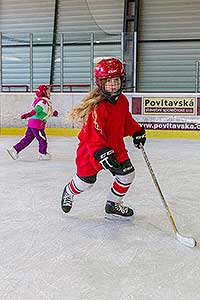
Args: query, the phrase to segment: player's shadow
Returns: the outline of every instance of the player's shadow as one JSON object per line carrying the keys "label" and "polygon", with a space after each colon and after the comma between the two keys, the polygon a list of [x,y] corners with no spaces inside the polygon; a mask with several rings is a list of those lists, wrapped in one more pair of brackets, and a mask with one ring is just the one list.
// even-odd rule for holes
{"label": "player's shadow", "polygon": [[[102,213],[102,216],[97,217],[89,216],[90,215],[86,216],[81,215],[79,218],[79,216],[67,215],[67,219],[69,220],[69,222],[67,221],[67,230],[69,230],[69,226],[68,228],[69,223],[71,228],[75,228],[77,230],[83,235],[90,238],[97,239],[115,240],[116,239],[126,230],[133,227],[134,225],[134,218],[131,220],[123,220],[117,219],[114,220],[106,219]],[[65,217],[66,218],[65,214],[63,217]]]}

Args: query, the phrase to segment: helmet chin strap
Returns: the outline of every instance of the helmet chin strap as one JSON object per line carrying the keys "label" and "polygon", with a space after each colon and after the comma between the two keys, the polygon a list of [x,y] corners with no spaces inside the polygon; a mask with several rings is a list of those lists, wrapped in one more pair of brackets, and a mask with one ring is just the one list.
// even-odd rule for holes
{"label": "helmet chin strap", "polygon": [[105,100],[113,104],[116,103],[121,93],[123,88],[121,87],[119,90],[114,93],[111,93],[104,90],[106,89],[103,89],[101,90],[103,95],[105,98]]}

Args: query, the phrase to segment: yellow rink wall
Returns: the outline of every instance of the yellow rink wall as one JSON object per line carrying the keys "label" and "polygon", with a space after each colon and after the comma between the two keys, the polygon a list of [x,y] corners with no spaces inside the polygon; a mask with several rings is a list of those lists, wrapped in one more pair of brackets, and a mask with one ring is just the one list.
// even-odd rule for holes
{"label": "yellow rink wall", "polygon": [[[45,131],[47,135],[52,136],[75,136],[79,133],[80,129],[76,128],[46,128]],[[0,134],[6,136],[12,135],[10,136],[21,136],[25,134],[26,128],[3,128],[0,130]]]}
{"label": "yellow rink wall", "polygon": [[[166,138],[185,139],[189,139],[200,140],[200,131],[194,131],[168,130],[146,130],[147,139],[148,138]],[[46,128],[46,134],[49,136],[77,136],[80,130],[79,128]],[[3,128],[1,129],[0,130],[0,135],[3,136],[22,136],[25,134],[26,128]]]}

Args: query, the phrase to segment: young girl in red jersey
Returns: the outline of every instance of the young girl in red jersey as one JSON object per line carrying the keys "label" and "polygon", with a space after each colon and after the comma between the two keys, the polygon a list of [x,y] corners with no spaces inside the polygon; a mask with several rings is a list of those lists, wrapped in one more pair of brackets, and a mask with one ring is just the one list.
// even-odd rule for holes
{"label": "young girl in red jersey", "polygon": [[114,177],[113,184],[108,194],[105,207],[106,217],[112,218],[113,217],[130,218],[134,213],[132,209],[124,205],[122,201],[130,186],[135,176],[135,170],[129,158],[124,142],[123,138],[127,136],[132,136],[135,146],[139,148],[146,142],[145,131],[133,118],[129,110],[128,100],[122,92],[124,86],[125,78],[124,67],[120,60],[113,58],[103,59],[97,63],[94,72],[97,88],[92,91],[84,98],[80,104],[71,111],[70,116],[73,121],[82,123],[82,128],[78,136],[80,141],[77,149],[76,164],[77,169],[76,173],[71,180],[65,187],[62,195],[61,208],[66,214],[71,210],[75,194],[76,195],[87,190],[93,186],[96,180],[98,172],[103,169],[109,170]]}

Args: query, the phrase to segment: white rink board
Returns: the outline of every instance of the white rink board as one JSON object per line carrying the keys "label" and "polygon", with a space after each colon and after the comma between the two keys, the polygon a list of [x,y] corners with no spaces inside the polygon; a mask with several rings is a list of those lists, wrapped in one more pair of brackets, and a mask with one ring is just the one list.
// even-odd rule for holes
{"label": "white rink board", "polygon": [[[31,110],[31,105],[34,98],[34,94],[28,93],[0,93],[0,112],[1,128],[20,128],[25,127],[27,121],[20,119],[21,114],[27,112]],[[47,127],[52,128],[62,128],[73,127],[73,124],[69,124],[66,119],[67,113],[71,110],[73,106],[78,104],[83,98],[87,94],[81,93],[52,93],[51,99],[53,103],[54,107],[59,113],[59,118],[50,118],[47,123]],[[180,122],[194,122],[199,121],[199,116],[186,116],[160,115],[134,115],[134,118],[139,122]],[[148,96],[151,97],[197,97],[199,94],[173,93],[175,94],[161,93],[147,93],[149,94],[141,93],[125,93],[129,100],[129,108],[132,112],[132,97]]]}

